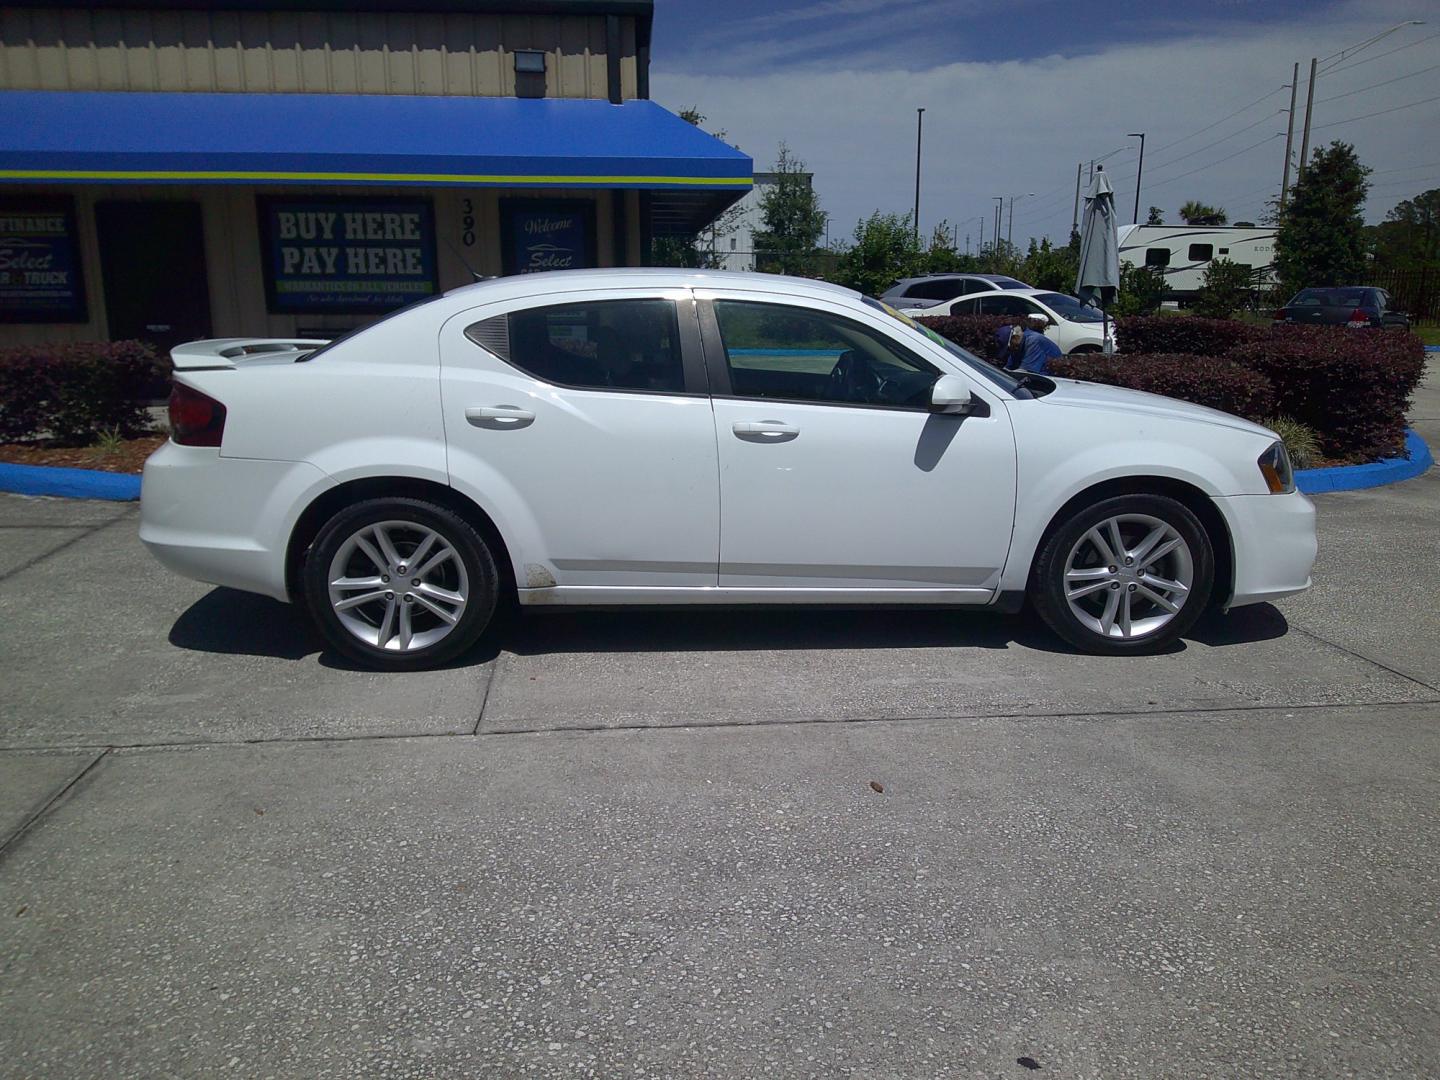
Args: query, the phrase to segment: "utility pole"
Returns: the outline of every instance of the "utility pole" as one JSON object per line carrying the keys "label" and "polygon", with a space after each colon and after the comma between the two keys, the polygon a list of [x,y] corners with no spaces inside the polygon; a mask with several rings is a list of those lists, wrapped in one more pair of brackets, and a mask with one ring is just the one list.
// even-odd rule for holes
{"label": "utility pole", "polygon": [[920,193],[921,171],[921,147],[924,107],[918,107],[917,112],[917,131],[914,216],[913,226],[915,238],[918,244],[919,234]]}
{"label": "utility pole", "polygon": [[1140,204],[1141,186],[1145,140],[1145,133],[1129,133],[1126,137],[1138,137],[1140,141],[1139,160],[1137,166],[1137,174],[1133,221],[1138,226],[1138,212]]}
{"label": "utility pole", "polygon": [[1307,162],[1311,124],[1311,116],[1313,104],[1313,96],[1317,67],[1317,58],[1312,58],[1310,69],[1305,118],[1300,156],[1297,168],[1297,185],[1304,174]]}
{"label": "utility pole", "polygon": [[998,203],[995,209],[995,215],[992,244],[998,248],[999,236],[1002,224],[1004,204],[1004,195],[991,198]]}
{"label": "utility pole", "polygon": [[1084,165],[1083,161],[1077,164],[1077,172],[1074,205],[1072,213],[1072,234],[1078,231],[1081,178]]}
{"label": "utility pole", "polygon": [[1298,88],[1298,78],[1299,64],[1297,60],[1293,66],[1291,92],[1282,177],[1282,186],[1279,203],[1279,210],[1283,212],[1287,199],[1293,141],[1295,111]]}
{"label": "utility pole", "polygon": [[979,215],[979,221],[980,225],[977,252],[983,252],[984,222],[985,220],[983,215]]}

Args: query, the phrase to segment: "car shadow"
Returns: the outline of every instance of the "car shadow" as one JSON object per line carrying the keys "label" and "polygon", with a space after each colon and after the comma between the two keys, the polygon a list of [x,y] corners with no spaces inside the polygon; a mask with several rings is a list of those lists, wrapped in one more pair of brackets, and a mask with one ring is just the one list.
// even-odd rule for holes
{"label": "car shadow", "polygon": [[[522,613],[512,604],[500,608],[491,627],[475,647],[442,668],[464,667],[488,663],[503,650],[526,656],[587,652],[591,653],[949,648],[1007,649],[1014,645],[1046,653],[1079,655],[1078,651],[1051,633],[1031,611],[1006,616],[965,609],[788,608],[713,609],[541,610]],[[321,665],[340,670],[366,670],[331,649],[301,609],[269,598],[217,587],[181,614],[167,635],[171,645],[191,651],[300,660],[316,654]],[[1283,636],[1289,628],[1283,613],[1269,604],[1205,615],[1186,638],[1213,647],[1250,644]],[[1188,647],[1184,638],[1162,651],[1180,653]]]}

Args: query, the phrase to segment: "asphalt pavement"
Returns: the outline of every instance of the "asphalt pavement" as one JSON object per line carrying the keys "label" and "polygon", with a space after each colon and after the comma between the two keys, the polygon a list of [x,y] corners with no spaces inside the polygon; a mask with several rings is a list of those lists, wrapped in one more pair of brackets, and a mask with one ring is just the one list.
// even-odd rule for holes
{"label": "asphalt pavement", "polygon": [[[463,664],[421,675],[375,675],[347,667],[284,605],[170,577],[139,548],[134,507],[0,496],[0,1066],[0,1076],[1022,1077],[1201,1077],[1430,1075],[1440,1057],[1440,808],[1440,471],[1390,488],[1318,497],[1322,548],[1312,592],[1210,621],[1165,656],[1116,660],[1074,655],[1024,618],[933,613],[551,614],[518,618]],[[1416,401],[1415,426],[1440,448],[1440,391],[1429,385]]]}

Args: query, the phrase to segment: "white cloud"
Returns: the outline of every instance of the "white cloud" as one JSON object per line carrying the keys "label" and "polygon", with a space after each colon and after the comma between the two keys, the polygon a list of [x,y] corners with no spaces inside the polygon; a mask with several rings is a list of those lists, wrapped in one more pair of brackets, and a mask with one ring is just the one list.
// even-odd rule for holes
{"label": "white cloud", "polygon": [[[1285,116],[1276,115],[1202,153],[1168,163],[1288,105],[1288,89],[1203,135],[1166,150],[1160,149],[1289,81],[1293,61],[1302,61],[1295,145],[1298,153],[1308,59],[1335,52],[1424,7],[1397,0],[1383,18],[1371,7],[1352,6],[1308,24],[1259,31],[1238,27],[1224,33],[1211,30],[1160,44],[1120,44],[1093,55],[986,63],[966,62],[928,68],[774,69],[759,74],[705,75],[667,69],[657,56],[653,95],[672,109],[694,103],[764,170],[783,139],[814,173],[816,187],[833,218],[832,235],[848,235],[856,220],[876,208],[905,212],[913,202],[916,106],[925,106],[922,229],[945,217],[975,236],[982,216],[989,236],[993,195],[1035,191],[1038,197],[1016,202],[1014,233],[1017,243],[1034,234],[1064,238],[1070,225],[1076,163],[1135,143],[1125,133],[1146,130],[1148,139],[1141,209],[1160,204],[1170,216],[1189,197],[1225,206],[1233,218],[1254,219],[1279,185],[1284,143],[1283,135],[1224,162],[1224,157],[1284,130]],[[1338,138],[1355,143],[1362,161],[1379,171],[1435,161],[1440,101],[1333,128],[1324,125],[1440,94],[1440,73],[1431,73],[1317,106],[1312,146]],[[1440,39],[1320,80],[1317,100],[1433,65],[1440,59]],[[1377,174],[1368,217],[1377,221],[1394,202],[1440,183],[1440,168]],[[1134,194],[1134,152],[1126,149],[1106,162],[1127,221]],[[1373,55],[1440,28],[1410,28],[1369,51]],[[1192,177],[1176,178],[1211,163]]]}

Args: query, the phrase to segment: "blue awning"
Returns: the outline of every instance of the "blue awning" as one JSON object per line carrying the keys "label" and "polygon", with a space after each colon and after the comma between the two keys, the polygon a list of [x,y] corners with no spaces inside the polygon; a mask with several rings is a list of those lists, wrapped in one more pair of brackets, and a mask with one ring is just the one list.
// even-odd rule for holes
{"label": "blue awning", "polygon": [[454,97],[384,95],[0,91],[0,182],[492,186],[536,188],[622,188],[707,194],[704,203],[723,207],[752,186],[752,159],[646,99],[616,105],[603,100]]}

